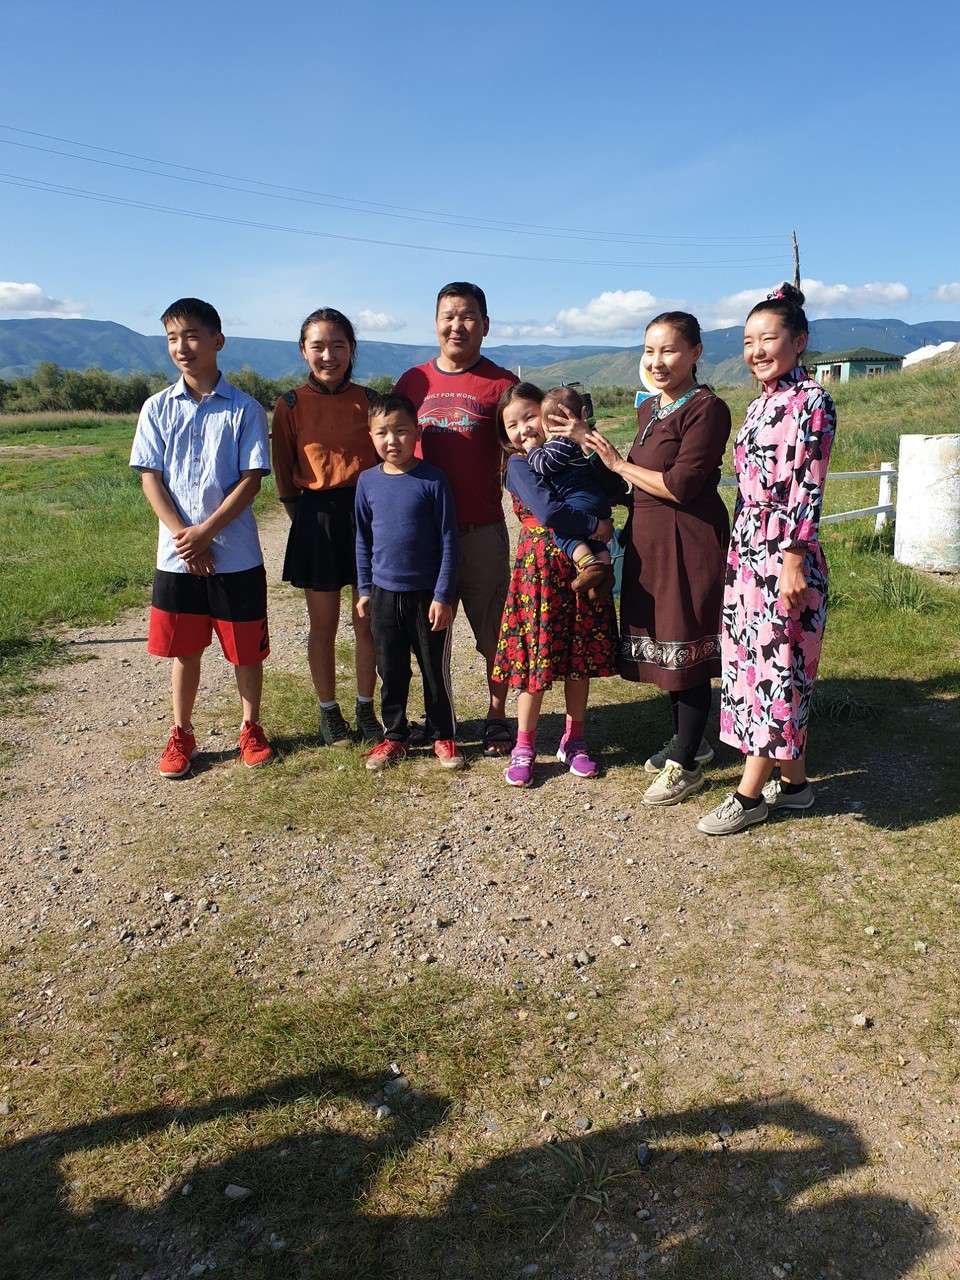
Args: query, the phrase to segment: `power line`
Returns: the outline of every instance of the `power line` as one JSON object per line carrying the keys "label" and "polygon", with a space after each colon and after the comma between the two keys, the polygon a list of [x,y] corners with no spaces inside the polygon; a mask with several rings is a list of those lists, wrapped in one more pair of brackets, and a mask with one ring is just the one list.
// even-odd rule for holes
{"label": "power line", "polygon": [[[120,157],[146,164],[181,170],[182,174],[166,173],[17,141],[0,138],[3,144],[162,178],[251,194],[367,214],[450,226],[483,229],[501,233],[673,248],[764,248],[785,241],[787,233],[758,235],[751,237],[673,236],[661,234],[613,232],[495,220],[381,203],[267,182],[261,180],[192,167],[0,123],[0,128],[7,131]],[[235,185],[212,181],[218,178]],[[188,177],[183,174],[204,175],[200,177]]]}
{"label": "power line", "polygon": [[576,259],[506,253],[377,239],[238,218],[169,206],[50,183],[16,174],[0,173],[0,183],[70,197],[223,224],[368,245],[514,261],[598,267],[635,268],[685,268],[708,269],[750,266],[784,261],[782,256],[743,259],[728,259],[714,262],[694,261],[657,263],[620,260]]}

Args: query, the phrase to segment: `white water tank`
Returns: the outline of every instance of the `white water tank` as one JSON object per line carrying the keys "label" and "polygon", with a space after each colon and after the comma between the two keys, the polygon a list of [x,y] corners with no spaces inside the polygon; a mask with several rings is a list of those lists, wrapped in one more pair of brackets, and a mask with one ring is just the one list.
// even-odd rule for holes
{"label": "white water tank", "polygon": [[905,435],[900,437],[894,554],[897,561],[910,567],[945,572],[960,571],[960,434],[947,435]]}

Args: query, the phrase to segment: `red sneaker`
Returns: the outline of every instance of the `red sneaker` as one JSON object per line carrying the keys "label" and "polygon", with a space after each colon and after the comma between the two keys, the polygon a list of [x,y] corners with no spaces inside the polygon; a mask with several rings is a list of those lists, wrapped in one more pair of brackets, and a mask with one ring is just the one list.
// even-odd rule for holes
{"label": "red sneaker", "polygon": [[244,721],[241,726],[239,741],[239,755],[244,765],[250,768],[256,768],[271,761],[274,757],[274,753],[267,740],[261,725],[251,721]]}
{"label": "red sneaker", "polygon": [[441,766],[447,769],[463,769],[465,761],[454,740],[436,740],[434,744],[434,752]]}
{"label": "red sneaker", "polygon": [[407,747],[405,743],[393,740],[385,739],[371,750],[363,754],[366,769],[373,771],[383,769],[386,765],[400,761],[406,754]]}
{"label": "red sneaker", "polygon": [[191,731],[174,724],[167,744],[158,763],[158,770],[162,777],[172,780],[179,779],[189,773],[192,759],[198,754],[195,736]]}

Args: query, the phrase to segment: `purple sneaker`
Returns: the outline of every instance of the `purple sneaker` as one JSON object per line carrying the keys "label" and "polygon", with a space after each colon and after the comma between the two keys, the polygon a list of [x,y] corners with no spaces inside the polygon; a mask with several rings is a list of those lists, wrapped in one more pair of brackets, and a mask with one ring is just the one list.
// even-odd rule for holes
{"label": "purple sneaker", "polygon": [[571,773],[580,778],[592,778],[598,775],[598,765],[588,757],[586,743],[581,739],[567,739],[565,733],[558,744],[557,759],[568,766]]}
{"label": "purple sneaker", "polygon": [[510,767],[505,771],[504,776],[509,785],[526,788],[532,785],[535,754],[524,748],[517,747],[512,751]]}

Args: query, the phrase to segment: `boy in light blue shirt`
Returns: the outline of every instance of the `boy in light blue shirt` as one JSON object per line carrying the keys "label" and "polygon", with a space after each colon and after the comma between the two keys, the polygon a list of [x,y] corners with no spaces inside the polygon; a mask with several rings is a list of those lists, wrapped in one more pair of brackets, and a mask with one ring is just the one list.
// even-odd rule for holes
{"label": "boy in light blue shirt", "polygon": [[182,375],[177,382],[146,401],[140,413],[129,465],[140,473],[145,495],[161,524],[148,637],[148,652],[172,659],[173,729],[157,768],[162,776],[172,780],[186,776],[197,753],[192,714],[199,686],[202,654],[216,632],[226,658],[233,664],[243,711],[239,744],[240,759],[251,768],[274,758],[259,721],[263,677],[262,664],[269,651],[265,572],[252,503],[270,466],[267,419],[263,408],[221,376],[216,359],[225,342],[218,313],[210,304],[191,297],[174,302],[160,318],[167,334],[169,354]]}

